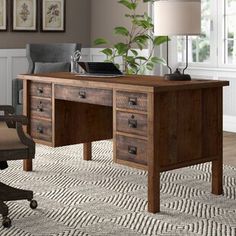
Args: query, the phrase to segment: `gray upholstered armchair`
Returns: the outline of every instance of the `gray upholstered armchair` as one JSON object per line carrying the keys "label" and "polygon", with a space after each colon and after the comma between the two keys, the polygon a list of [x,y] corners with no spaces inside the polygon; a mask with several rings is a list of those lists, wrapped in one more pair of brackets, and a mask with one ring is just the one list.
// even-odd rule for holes
{"label": "gray upholstered armchair", "polygon": [[[5,113],[4,115],[0,115],[0,170],[6,169],[8,166],[6,161],[13,160],[30,159],[34,158],[35,152],[35,144],[33,140],[29,136],[24,133],[22,125],[26,125],[28,121],[26,116],[18,116],[14,115],[14,108],[10,106],[0,106],[0,111]],[[21,200],[25,199],[30,201],[30,207],[34,210],[37,206],[37,202],[33,198],[33,192],[28,190],[17,189],[9,186],[0,182],[0,213],[3,217],[3,221],[2,223],[4,227],[11,227],[11,221],[8,215],[8,206],[3,202],[8,201]]]}
{"label": "gray upholstered armchair", "polygon": [[[71,57],[76,50],[81,50],[81,44],[77,43],[63,43],[59,44],[26,44],[26,54],[29,64],[28,72],[26,73],[33,74],[39,73],[58,72],[63,72],[70,71],[70,65]],[[22,96],[23,98],[22,89],[23,86],[22,81],[16,79],[13,80],[12,93],[12,104],[16,111],[16,114],[22,114]]]}

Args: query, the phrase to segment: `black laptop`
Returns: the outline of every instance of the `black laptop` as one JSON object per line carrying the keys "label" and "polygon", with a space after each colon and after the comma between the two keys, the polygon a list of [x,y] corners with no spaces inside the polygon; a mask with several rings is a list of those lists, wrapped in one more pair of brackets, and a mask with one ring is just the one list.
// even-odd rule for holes
{"label": "black laptop", "polygon": [[78,62],[79,66],[83,67],[81,68],[86,72],[83,74],[77,74],[80,75],[84,76],[103,77],[118,77],[123,75],[121,71],[112,63],[108,62]]}

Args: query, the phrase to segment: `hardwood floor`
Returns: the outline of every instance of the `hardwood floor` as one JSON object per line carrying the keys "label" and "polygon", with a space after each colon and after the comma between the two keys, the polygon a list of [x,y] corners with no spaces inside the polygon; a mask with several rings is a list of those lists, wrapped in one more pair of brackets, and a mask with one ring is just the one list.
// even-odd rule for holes
{"label": "hardwood floor", "polygon": [[236,166],[236,133],[234,133],[224,132],[223,147],[223,156],[224,164],[234,166]]}

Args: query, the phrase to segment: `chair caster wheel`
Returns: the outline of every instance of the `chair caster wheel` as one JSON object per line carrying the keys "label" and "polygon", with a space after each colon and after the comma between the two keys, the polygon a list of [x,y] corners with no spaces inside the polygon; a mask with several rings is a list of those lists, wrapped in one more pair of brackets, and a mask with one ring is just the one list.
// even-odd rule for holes
{"label": "chair caster wheel", "polygon": [[37,201],[36,200],[32,200],[31,199],[30,204],[31,209],[36,209],[38,205]]}
{"label": "chair caster wheel", "polygon": [[3,220],[2,224],[4,228],[10,228],[11,226],[11,219],[8,217],[4,217]]}

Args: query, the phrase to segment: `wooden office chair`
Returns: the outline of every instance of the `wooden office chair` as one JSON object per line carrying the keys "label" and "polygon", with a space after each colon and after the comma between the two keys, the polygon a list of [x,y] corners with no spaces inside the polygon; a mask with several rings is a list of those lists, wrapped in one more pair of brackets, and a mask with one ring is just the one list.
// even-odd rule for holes
{"label": "wooden office chair", "polygon": [[[5,113],[4,115],[0,115],[0,170],[7,168],[7,161],[11,160],[30,159],[34,158],[35,152],[35,144],[33,140],[29,136],[24,133],[22,125],[27,125],[27,117],[23,116],[18,116],[14,115],[14,108],[11,106],[0,106],[0,111]],[[4,184],[0,182],[0,213],[3,217],[3,226],[7,228],[11,226],[11,221],[8,215],[8,206],[3,201],[10,201],[21,200],[25,199],[30,201],[30,206],[33,210],[37,208],[37,202],[33,198],[33,193],[32,191],[17,189]]]}

